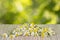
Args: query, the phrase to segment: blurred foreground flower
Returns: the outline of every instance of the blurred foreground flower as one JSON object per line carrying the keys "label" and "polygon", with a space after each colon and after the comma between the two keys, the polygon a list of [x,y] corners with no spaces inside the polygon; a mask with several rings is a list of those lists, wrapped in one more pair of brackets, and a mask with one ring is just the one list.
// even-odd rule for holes
{"label": "blurred foreground flower", "polygon": [[2,40],[7,40],[8,36],[7,33],[4,33],[2,36]]}
{"label": "blurred foreground flower", "polygon": [[11,40],[14,40],[15,35],[9,35],[9,39]]}

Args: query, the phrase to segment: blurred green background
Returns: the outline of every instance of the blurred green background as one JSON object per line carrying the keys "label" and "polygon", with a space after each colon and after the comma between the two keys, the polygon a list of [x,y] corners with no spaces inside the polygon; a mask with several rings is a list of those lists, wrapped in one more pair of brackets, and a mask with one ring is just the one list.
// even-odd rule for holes
{"label": "blurred green background", "polygon": [[18,24],[29,23],[42,24],[60,24],[60,0],[0,0],[0,24]]}

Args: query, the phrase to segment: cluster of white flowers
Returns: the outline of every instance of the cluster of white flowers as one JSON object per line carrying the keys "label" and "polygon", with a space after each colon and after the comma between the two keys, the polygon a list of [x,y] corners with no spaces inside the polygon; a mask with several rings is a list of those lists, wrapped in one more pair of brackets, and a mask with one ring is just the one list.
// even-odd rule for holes
{"label": "cluster of white flowers", "polygon": [[[51,36],[55,34],[53,30],[52,32],[52,29],[47,27],[41,27],[37,25],[33,24],[24,24],[16,28],[12,31],[11,35],[8,36],[8,37],[12,39],[12,38],[20,36],[39,36],[43,37],[47,36]],[[4,32],[3,37],[6,38],[7,36],[7,34],[5,33]]]}

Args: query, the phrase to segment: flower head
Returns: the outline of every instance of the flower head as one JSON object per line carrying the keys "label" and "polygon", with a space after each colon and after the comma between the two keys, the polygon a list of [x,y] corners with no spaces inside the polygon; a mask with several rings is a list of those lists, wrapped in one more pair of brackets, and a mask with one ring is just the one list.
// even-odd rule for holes
{"label": "flower head", "polygon": [[8,37],[7,33],[5,33],[1,36],[3,36],[3,38],[7,38]]}
{"label": "flower head", "polygon": [[14,35],[9,35],[9,38],[12,39],[16,36]]}

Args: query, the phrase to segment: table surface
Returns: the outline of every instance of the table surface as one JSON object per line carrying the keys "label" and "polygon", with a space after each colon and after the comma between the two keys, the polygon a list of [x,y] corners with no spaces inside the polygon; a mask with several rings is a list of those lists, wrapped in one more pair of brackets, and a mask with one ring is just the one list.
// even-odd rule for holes
{"label": "table surface", "polygon": [[[56,34],[55,35],[50,37],[46,37],[43,39],[40,37],[30,37],[32,36],[28,37],[24,37],[20,36],[20,37],[13,39],[16,40],[60,40],[60,24],[52,25],[54,24],[41,24],[37,26],[46,27],[50,27],[54,30]],[[4,33],[8,33],[8,34],[15,28],[21,25],[17,24],[0,24],[0,36],[3,32]],[[0,37],[0,40],[2,40],[1,36]]]}

